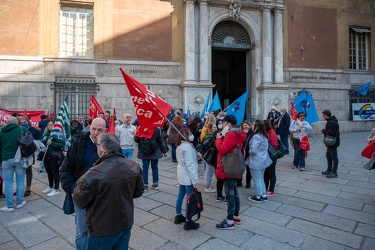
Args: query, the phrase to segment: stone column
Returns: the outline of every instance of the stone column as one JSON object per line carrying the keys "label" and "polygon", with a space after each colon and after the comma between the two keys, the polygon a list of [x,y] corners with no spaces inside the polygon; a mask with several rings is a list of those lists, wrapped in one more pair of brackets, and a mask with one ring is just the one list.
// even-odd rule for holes
{"label": "stone column", "polygon": [[195,72],[194,68],[195,58],[195,37],[194,33],[195,29],[194,26],[194,4],[195,0],[185,0],[185,39],[185,82],[194,82],[195,80]]}
{"label": "stone column", "polygon": [[274,81],[276,84],[279,83],[283,83],[283,41],[282,20],[282,9],[278,8],[274,9],[274,77],[275,77]]}
{"label": "stone column", "polygon": [[199,11],[200,9],[199,16],[199,82],[205,83],[209,83],[208,70],[208,16],[208,11],[207,7],[209,0],[198,0],[199,4]]}
{"label": "stone column", "polygon": [[263,26],[262,35],[262,45],[263,43],[262,54],[263,65],[262,74],[262,83],[264,84],[268,84],[272,83],[272,77],[271,72],[272,67],[271,48],[271,29],[270,12],[270,8],[266,5],[263,9],[263,15],[262,24],[263,22],[262,28]]}

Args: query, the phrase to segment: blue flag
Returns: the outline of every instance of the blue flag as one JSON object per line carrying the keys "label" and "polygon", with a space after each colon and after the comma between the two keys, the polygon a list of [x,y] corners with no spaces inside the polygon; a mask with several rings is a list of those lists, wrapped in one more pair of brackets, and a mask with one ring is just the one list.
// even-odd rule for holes
{"label": "blue flag", "polygon": [[362,95],[366,96],[368,90],[371,84],[371,81],[369,82],[366,84],[365,84],[362,86],[354,90],[357,92]]}
{"label": "blue flag", "polygon": [[237,124],[235,125],[240,125],[242,122],[244,118],[245,112],[246,102],[248,93],[247,91],[236,100],[231,104],[228,107],[226,111],[226,115],[233,115],[235,116],[237,120]]}
{"label": "blue flag", "polygon": [[216,93],[214,97],[208,110],[208,112],[220,110],[222,109],[221,106],[217,90]]}
{"label": "blue flag", "polygon": [[208,108],[208,105],[210,101],[210,93],[212,92],[209,92],[208,96],[205,103],[204,107],[201,114],[200,113],[200,118],[203,119],[204,115]]}
{"label": "blue flag", "polygon": [[189,123],[192,119],[192,117],[191,112],[189,107],[188,105],[187,119]]}
{"label": "blue flag", "polygon": [[305,90],[303,90],[301,94],[298,96],[294,102],[295,107],[297,112],[305,112],[306,116],[305,120],[309,123],[311,124],[311,123],[319,121],[319,117],[317,113],[316,109],[312,95],[313,92],[311,92],[307,95]]}

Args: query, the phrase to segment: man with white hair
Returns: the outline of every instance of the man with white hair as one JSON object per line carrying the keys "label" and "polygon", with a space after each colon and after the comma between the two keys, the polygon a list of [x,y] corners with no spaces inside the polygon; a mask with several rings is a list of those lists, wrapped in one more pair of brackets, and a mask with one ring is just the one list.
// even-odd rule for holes
{"label": "man with white hair", "polygon": [[281,116],[280,112],[275,109],[277,108],[273,105],[271,108],[271,111],[268,113],[267,120],[270,120],[273,127],[274,128],[276,128],[278,120]]}
{"label": "man with white hair", "polygon": [[115,129],[115,133],[117,137],[118,137],[120,141],[120,145],[123,155],[127,158],[131,160],[133,159],[134,143],[134,137],[136,130],[135,126],[131,124],[131,118],[130,114],[126,113],[123,117],[123,124],[116,127]]}

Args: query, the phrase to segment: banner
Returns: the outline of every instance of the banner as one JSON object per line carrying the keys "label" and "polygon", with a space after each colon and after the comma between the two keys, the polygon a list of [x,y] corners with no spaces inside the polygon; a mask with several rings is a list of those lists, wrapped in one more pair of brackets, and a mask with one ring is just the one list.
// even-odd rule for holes
{"label": "banner", "polygon": [[375,108],[375,103],[352,103],[352,107],[353,121],[364,121],[375,120],[375,113],[374,106]]}
{"label": "banner", "polygon": [[33,125],[33,126],[37,127],[40,120],[40,116],[43,114],[45,114],[45,111],[43,110],[12,110],[0,109],[0,124],[5,123],[7,122],[8,117],[15,113],[19,114],[20,116],[24,116],[25,112],[28,118],[29,116]]}
{"label": "banner", "polygon": [[248,91],[247,91],[242,95],[240,97],[227,107],[226,111],[226,115],[233,115],[235,116],[237,120],[237,124],[235,125],[240,125],[242,122],[244,118],[246,106],[246,102],[248,94]]}
{"label": "banner", "polygon": [[218,94],[217,90],[216,93],[214,97],[208,110],[208,112],[220,110],[222,110]]}

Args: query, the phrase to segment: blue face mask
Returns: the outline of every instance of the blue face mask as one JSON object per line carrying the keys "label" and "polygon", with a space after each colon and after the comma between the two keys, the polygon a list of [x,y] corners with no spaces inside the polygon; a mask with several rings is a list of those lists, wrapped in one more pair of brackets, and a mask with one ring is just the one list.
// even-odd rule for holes
{"label": "blue face mask", "polygon": [[23,126],[21,127],[28,128],[28,124],[25,123],[21,125]]}

